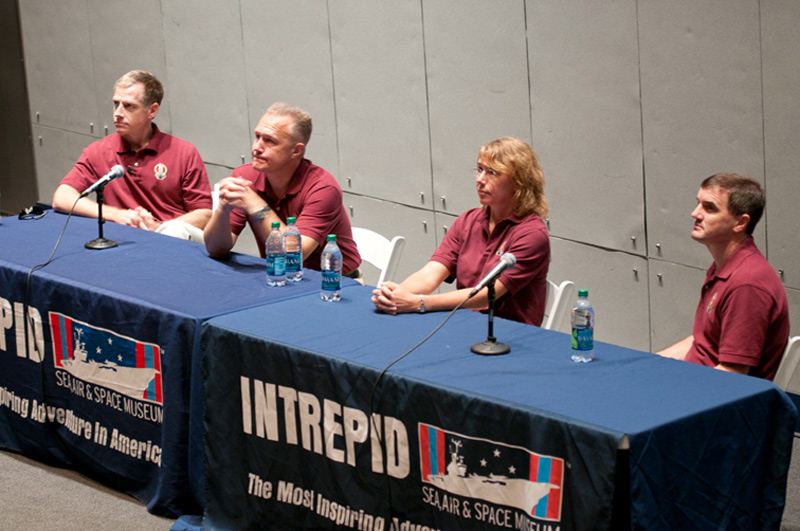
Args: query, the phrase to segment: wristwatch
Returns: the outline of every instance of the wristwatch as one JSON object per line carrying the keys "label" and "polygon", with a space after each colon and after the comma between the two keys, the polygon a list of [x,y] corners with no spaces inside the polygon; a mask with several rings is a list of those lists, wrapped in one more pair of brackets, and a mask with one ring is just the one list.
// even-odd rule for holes
{"label": "wristwatch", "polygon": [[264,219],[266,215],[271,209],[269,205],[265,205],[265,206],[257,210],[247,217],[251,222],[255,222],[260,221]]}
{"label": "wristwatch", "polygon": [[424,294],[420,294],[419,296],[420,300],[419,313],[426,313],[426,309],[425,305]]}

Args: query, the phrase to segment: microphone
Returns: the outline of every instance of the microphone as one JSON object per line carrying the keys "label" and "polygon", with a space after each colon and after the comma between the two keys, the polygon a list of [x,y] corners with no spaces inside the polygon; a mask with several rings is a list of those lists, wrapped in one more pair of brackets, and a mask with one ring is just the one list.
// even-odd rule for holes
{"label": "microphone", "polygon": [[120,165],[115,165],[108,173],[99,179],[84,191],[80,194],[79,198],[83,198],[101,188],[113,180],[120,177],[124,176],[126,170]]}
{"label": "microphone", "polygon": [[475,287],[471,292],[468,298],[472,297],[485,287],[492,282],[503,272],[507,269],[512,268],[516,263],[516,259],[514,255],[510,253],[504,253],[501,257],[497,265],[488,273],[484,277]]}

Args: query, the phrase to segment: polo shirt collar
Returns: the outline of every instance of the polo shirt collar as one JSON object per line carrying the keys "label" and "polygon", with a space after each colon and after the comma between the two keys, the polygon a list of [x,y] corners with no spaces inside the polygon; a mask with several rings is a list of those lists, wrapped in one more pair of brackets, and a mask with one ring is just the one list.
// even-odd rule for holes
{"label": "polo shirt collar", "polygon": [[726,281],[733,273],[744,261],[748,257],[752,254],[757,251],[753,237],[751,235],[739,245],[723,264],[722,268],[718,273],[716,270],[716,263],[713,263],[709,271],[709,279],[716,277]]}
{"label": "polo shirt collar", "polygon": [[[289,186],[283,200],[290,196],[298,195],[302,190],[304,186],[306,177],[308,173],[308,168],[311,163],[309,160],[304,158],[293,174],[290,180]],[[261,191],[267,194],[270,199],[274,201],[278,201],[269,183],[265,173],[261,173],[258,179],[262,180],[262,187]]]}
{"label": "polo shirt collar", "polygon": [[[490,214],[491,207],[486,206],[482,210],[482,215],[480,219],[481,225],[488,234]],[[526,218],[512,215],[502,219],[498,222],[496,227],[506,223],[506,222],[516,224],[520,223]]]}
{"label": "polo shirt collar", "polygon": [[[142,150],[149,150],[159,154],[160,150],[160,145],[164,136],[156,124],[152,123],[151,125],[152,129],[152,133],[150,141],[146,147]],[[120,134],[116,134],[116,145],[115,149],[117,153],[122,154],[132,152],[130,147]]]}

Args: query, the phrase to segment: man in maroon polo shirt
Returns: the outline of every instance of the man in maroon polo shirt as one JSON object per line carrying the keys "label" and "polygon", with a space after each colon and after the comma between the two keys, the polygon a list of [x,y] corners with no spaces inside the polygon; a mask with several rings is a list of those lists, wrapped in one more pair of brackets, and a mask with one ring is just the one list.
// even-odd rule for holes
{"label": "man in maroon polo shirt", "polygon": [[765,204],[765,195],[759,184],[750,178],[734,174],[716,174],[704,180],[697,196],[697,206],[691,214],[695,221],[691,237],[707,247],[714,261],[708,270],[697,309],[692,335],[657,353],[663,356],[685,360],[728,371],[752,375],[770,380],[774,378],[789,336],[788,303],[783,285],[773,269],[756,247],[752,233],[762,214]]}
{"label": "man in maroon polo shirt", "polygon": [[81,193],[118,164],[127,170],[125,175],[110,182],[104,188],[103,219],[196,241],[202,241],[202,231],[211,215],[211,191],[205,167],[199,154],[191,143],[161,132],[152,122],[159,110],[164,91],[161,82],[149,72],[135,70],[124,75],[114,84],[113,115],[116,132],[88,146],[69,173],[64,177],[54,194],[53,205],[56,210],[68,213],[73,207],[76,214],[89,217],[98,217],[98,204],[87,196],[77,200]]}
{"label": "man in maroon polo shirt", "polygon": [[343,256],[343,274],[357,277],[361,258],[352,235],[350,222],[342,202],[342,190],[335,178],[327,171],[304,158],[305,148],[311,136],[312,124],[310,115],[300,108],[284,103],[276,103],[271,106],[257,124],[252,149],[253,162],[234,169],[231,176],[220,181],[218,206],[205,230],[204,238],[207,250],[212,257],[219,257],[229,253],[247,222],[254,233],[261,256],[265,256],[265,243],[273,222],[279,222],[283,232],[287,217],[294,217],[302,237],[303,259],[304,267],[319,270],[322,251],[328,234],[335,234]]}

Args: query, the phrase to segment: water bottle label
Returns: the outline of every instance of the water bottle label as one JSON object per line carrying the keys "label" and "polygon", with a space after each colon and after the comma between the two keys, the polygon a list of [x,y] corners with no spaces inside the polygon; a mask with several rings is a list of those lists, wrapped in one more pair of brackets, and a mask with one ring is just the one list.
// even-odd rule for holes
{"label": "water bottle label", "polygon": [[266,264],[267,274],[271,276],[280,276],[284,275],[286,270],[285,257],[281,255],[276,256],[268,255],[266,260]]}
{"label": "water bottle label", "polygon": [[287,273],[293,273],[297,272],[301,269],[302,255],[299,253],[286,253],[286,261],[285,268]]}
{"label": "water bottle label", "polygon": [[572,312],[572,318],[573,326],[582,327],[582,328],[589,327],[593,327],[592,318],[592,313],[585,309],[575,308]]}
{"label": "water bottle label", "polygon": [[577,328],[572,328],[572,349],[579,350],[593,350],[593,328],[585,328],[581,329]]}
{"label": "water bottle label", "polygon": [[341,275],[339,272],[332,270],[323,270],[322,273],[322,289],[326,291],[338,291],[340,288],[341,279]]}

